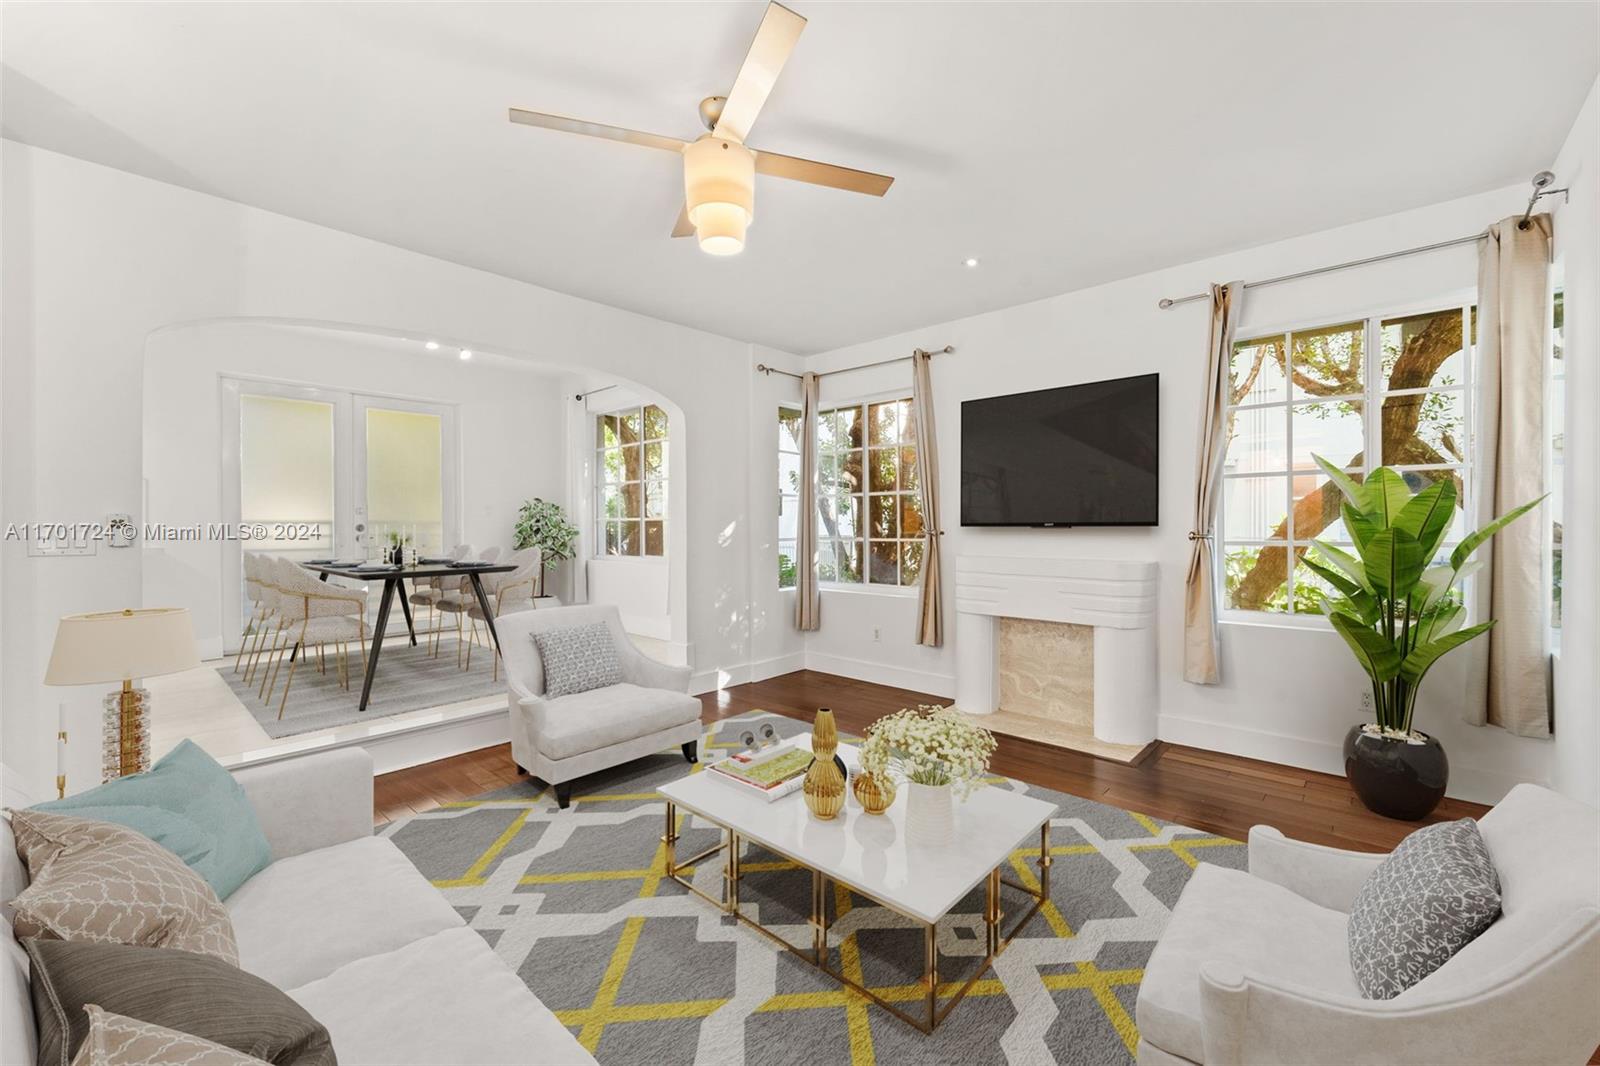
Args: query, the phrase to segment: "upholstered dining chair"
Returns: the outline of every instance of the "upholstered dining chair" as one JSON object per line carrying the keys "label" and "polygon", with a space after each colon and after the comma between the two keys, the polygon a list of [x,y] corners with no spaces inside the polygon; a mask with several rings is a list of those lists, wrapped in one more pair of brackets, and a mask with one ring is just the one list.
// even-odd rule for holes
{"label": "upholstered dining chair", "polygon": [[264,562],[268,557],[244,550],[241,555],[246,591],[252,609],[250,619],[241,638],[234,671],[236,675],[240,673],[252,644],[258,643],[267,629],[271,610],[262,580]]}
{"label": "upholstered dining chair", "polygon": [[[435,599],[435,607],[439,612],[455,615],[457,638],[457,664],[460,669],[466,669],[466,631],[464,620],[468,608],[476,605],[476,597],[469,578],[464,576],[459,578],[442,578],[441,594]],[[482,550],[478,555],[479,560],[492,563],[498,560],[502,550],[497,546],[491,546]]]}
{"label": "upholstered dining chair", "polygon": [[[282,720],[297,665],[315,650],[318,656],[318,669],[326,673],[326,648],[331,645],[335,647],[340,686],[349,690],[349,644],[356,641],[361,651],[361,666],[365,667],[367,638],[370,631],[365,619],[367,592],[364,588],[352,589],[322,581],[292,561],[284,560],[279,569],[277,588],[279,593],[278,608],[285,620],[286,644],[292,639],[289,668],[277,717]],[[284,658],[280,653],[268,682],[266,699],[269,703]]]}
{"label": "upholstered dining chair", "polygon": [[[535,546],[513,552],[507,561],[517,566],[516,570],[504,573],[484,575],[481,580],[492,612],[491,617],[498,620],[502,615],[533,608],[533,594],[538,573],[542,563],[542,551]],[[472,649],[477,640],[477,621],[485,621],[482,607],[474,601],[468,604],[466,614],[473,629],[472,641],[468,644],[466,666],[470,671]],[[499,655],[492,655],[492,678],[498,679]]]}
{"label": "upholstered dining chair", "polygon": [[[607,604],[518,611],[496,622],[509,691],[512,754],[518,769],[553,786],[560,808],[569,807],[573,782],[579,777],[638,759],[678,744],[689,761],[696,762],[701,731],[701,701],[688,694],[690,667],[667,665],[649,658],[635,646],[622,626],[618,609]],[[534,634],[604,622],[615,648],[621,679],[619,683],[554,697],[547,695],[545,674]]]}
{"label": "upholstered dining chair", "polygon": [[[413,583],[413,588],[409,596],[409,602],[416,607],[426,607],[429,612],[429,621],[428,630],[430,655],[437,656],[440,614],[437,608],[437,602],[444,589],[444,579],[436,577]],[[458,544],[445,554],[445,558],[456,561],[466,558],[474,550],[470,544]]]}
{"label": "upholstered dining chair", "polygon": [[1298,842],[1269,827],[1257,826],[1249,834],[1247,873],[1202,863],[1187,883],[1144,970],[1136,1004],[1139,1066],[1254,1063],[1515,1064],[1586,1063],[1600,1041],[1594,977],[1600,973],[1600,811],[1539,786],[1521,783],[1477,823],[1500,883],[1501,914],[1489,927],[1435,970],[1391,1000],[1364,999],[1356,983],[1347,947],[1348,912],[1366,879],[1385,857]]}

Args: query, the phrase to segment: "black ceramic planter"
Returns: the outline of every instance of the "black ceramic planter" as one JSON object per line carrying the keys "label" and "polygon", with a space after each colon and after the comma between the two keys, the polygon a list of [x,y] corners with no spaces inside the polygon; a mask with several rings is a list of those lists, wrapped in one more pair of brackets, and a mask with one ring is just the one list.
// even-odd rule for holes
{"label": "black ceramic planter", "polygon": [[1413,743],[1366,734],[1359,725],[1351,728],[1343,745],[1346,776],[1366,807],[1379,814],[1400,820],[1417,821],[1431,813],[1444,796],[1448,778],[1448,759],[1438,739],[1426,735],[1423,743]]}

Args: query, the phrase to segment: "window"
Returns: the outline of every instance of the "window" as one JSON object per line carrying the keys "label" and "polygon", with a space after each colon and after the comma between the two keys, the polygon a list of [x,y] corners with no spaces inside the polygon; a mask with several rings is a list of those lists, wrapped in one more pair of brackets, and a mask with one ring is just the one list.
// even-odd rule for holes
{"label": "window", "polygon": [[1230,367],[1223,491],[1218,524],[1225,607],[1233,610],[1319,615],[1323,581],[1299,562],[1314,538],[1351,549],[1340,515],[1341,494],[1314,463],[1313,453],[1343,467],[1358,480],[1381,464],[1397,469],[1415,491],[1440,478],[1453,478],[1458,489],[1456,521],[1440,550],[1444,557],[1463,535],[1469,484],[1470,369],[1468,331],[1476,328],[1473,308],[1458,306],[1395,317],[1378,317],[1236,341]]}
{"label": "window", "polygon": [[1551,607],[1550,623],[1555,637],[1559,639],[1562,622],[1562,584],[1564,493],[1565,364],[1564,357],[1564,299],[1561,291],[1556,291],[1554,298],[1552,329],[1552,368],[1550,378],[1550,399],[1549,418],[1551,437],[1550,497],[1546,504],[1549,509],[1551,524]]}
{"label": "window", "polygon": [[[910,398],[835,407],[818,413],[818,572],[821,582],[915,587],[919,578],[922,556],[922,519],[916,479],[916,439]],[[800,475],[800,412],[790,408],[778,409],[779,496],[779,586],[794,585]]]}
{"label": "window", "polygon": [[598,556],[661,556],[665,555],[668,481],[668,418],[665,411],[653,405],[631,407],[596,418],[597,440],[596,523]]}

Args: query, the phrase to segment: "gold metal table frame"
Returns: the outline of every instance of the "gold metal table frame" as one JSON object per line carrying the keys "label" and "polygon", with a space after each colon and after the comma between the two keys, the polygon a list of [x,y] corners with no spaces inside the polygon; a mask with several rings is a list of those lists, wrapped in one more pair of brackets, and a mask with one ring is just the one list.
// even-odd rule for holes
{"label": "gold metal table frame", "polygon": [[[666,802],[664,835],[660,838],[665,848],[665,876],[757,931],[833,979],[863,995],[898,1018],[927,1034],[935,1030],[1049,898],[1050,851],[1048,818],[1040,826],[1039,892],[1003,877],[998,866],[987,874],[985,900],[986,954],[963,985],[940,1008],[936,922],[925,922],[884,900],[848,884],[845,888],[924,927],[924,972],[921,979],[926,1009],[926,1018],[914,1017],[829,965],[827,890],[830,880],[825,874],[778,850],[768,848],[812,873],[811,915],[812,943],[809,950],[792,944],[739,910],[739,883],[743,876],[738,847],[744,840],[730,828],[694,811],[696,815],[723,831],[723,842],[681,861],[676,860],[677,804]],[[705,893],[680,875],[680,871],[698,864],[720,852],[725,852],[722,876],[723,892],[721,900]],[[1002,933],[1004,914],[999,896],[1002,885],[1023,893],[1033,902],[1007,933]]]}

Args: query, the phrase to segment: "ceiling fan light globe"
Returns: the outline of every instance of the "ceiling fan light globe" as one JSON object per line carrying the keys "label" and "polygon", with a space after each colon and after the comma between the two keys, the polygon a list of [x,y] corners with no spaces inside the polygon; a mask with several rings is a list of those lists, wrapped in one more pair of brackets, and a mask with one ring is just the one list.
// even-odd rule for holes
{"label": "ceiling fan light globe", "polygon": [[738,254],[744,247],[749,217],[742,205],[734,203],[705,203],[691,211],[691,220],[695,223],[697,240],[702,251],[712,255],[723,256]]}
{"label": "ceiling fan light globe", "polygon": [[[743,224],[747,226],[753,217],[755,154],[738,143],[708,135],[686,147],[683,152],[685,197],[689,218],[698,228],[703,227],[702,217],[710,210],[720,215],[732,206],[743,213]],[[728,223],[722,220],[717,227],[725,227]]]}

